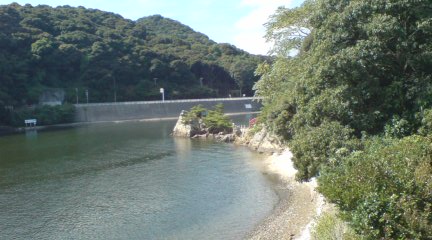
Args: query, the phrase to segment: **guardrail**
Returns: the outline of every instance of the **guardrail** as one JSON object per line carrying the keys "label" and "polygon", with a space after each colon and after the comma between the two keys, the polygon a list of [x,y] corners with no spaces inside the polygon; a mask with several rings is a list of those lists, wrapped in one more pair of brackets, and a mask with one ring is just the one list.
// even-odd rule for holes
{"label": "guardrail", "polygon": [[154,101],[140,101],[122,102],[118,102],[96,103],[91,103],[73,104],[78,107],[89,106],[96,106],[117,105],[124,105],[145,104],[149,104],[170,103],[176,103],[193,102],[214,101],[232,101],[245,100],[258,101],[263,99],[260,97],[237,97],[233,98],[219,98],[197,99],[188,99],[170,100],[160,101],[162,100]]}

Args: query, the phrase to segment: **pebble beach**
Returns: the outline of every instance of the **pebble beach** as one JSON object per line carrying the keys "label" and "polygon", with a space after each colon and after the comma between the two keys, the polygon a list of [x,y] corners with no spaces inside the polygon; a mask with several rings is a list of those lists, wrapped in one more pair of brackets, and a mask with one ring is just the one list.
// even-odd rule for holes
{"label": "pebble beach", "polygon": [[245,239],[255,240],[272,239],[272,240],[279,239],[307,240],[312,238],[310,232],[315,220],[321,213],[324,207],[324,199],[316,190],[317,182],[313,179],[309,182],[300,183],[295,180],[296,171],[292,162],[292,154],[289,150],[285,150],[280,154],[276,153],[268,157],[265,161],[265,172],[273,177],[277,178],[278,184],[276,191],[280,198],[279,202],[274,209],[271,215],[262,221]]}

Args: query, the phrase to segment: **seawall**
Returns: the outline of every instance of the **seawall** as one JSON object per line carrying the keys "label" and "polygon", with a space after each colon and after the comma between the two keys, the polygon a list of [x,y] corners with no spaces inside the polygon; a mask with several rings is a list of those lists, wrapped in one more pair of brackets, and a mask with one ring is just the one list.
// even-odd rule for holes
{"label": "seawall", "polygon": [[101,103],[75,104],[76,109],[75,118],[75,122],[88,122],[111,121],[142,119],[167,118],[177,118],[182,110],[188,110],[192,107],[200,104],[209,109],[213,108],[216,104],[221,103],[223,104],[225,113],[244,113],[260,111],[262,104],[255,98],[245,97],[243,98],[231,98],[209,99],[174,100],[160,101],[125,102],[109,103]]}

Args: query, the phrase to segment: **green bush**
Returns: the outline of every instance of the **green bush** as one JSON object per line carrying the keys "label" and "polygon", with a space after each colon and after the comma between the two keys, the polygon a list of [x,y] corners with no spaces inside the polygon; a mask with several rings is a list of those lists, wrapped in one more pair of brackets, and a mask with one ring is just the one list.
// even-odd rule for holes
{"label": "green bush", "polygon": [[432,109],[428,109],[424,111],[423,116],[421,122],[421,127],[419,128],[419,132],[421,135],[425,135],[432,134]]}
{"label": "green bush", "polygon": [[43,106],[36,108],[35,113],[36,117],[42,126],[43,125],[49,125],[74,122],[73,121],[74,115],[74,106],[69,104],[65,104],[67,105],[51,106]]}
{"label": "green bush", "polygon": [[217,133],[221,132],[228,133],[232,132],[232,123],[230,119],[224,115],[223,107],[222,103],[215,105],[214,110],[208,110],[201,105],[194,106],[183,116],[182,121],[184,124],[188,124],[202,120],[209,133]]}
{"label": "green bush", "polygon": [[233,129],[232,127],[232,123],[228,117],[216,111],[209,111],[208,115],[204,119],[204,123],[207,128],[209,133],[213,133],[215,134],[220,132],[227,133],[231,133]]}
{"label": "green bush", "polygon": [[193,121],[197,121],[202,118],[206,115],[208,110],[205,108],[200,104],[193,107],[188,111],[186,113],[182,118],[182,123],[185,124],[189,124],[193,122]]}
{"label": "green bush", "polygon": [[23,108],[12,112],[10,117],[9,124],[10,125],[18,127],[24,125],[24,119],[37,119],[37,125],[52,125],[57,124],[70,123],[74,121],[75,106],[68,104],[64,105],[54,106],[43,105],[45,106],[39,106],[35,108]]}
{"label": "green bush", "polygon": [[390,123],[386,124],[384,130],[384,134],[388,137],[402,138],[411,134],[413,130],[413,127],[408,120],[396,116],[392,118]]}
{"label": "green bush", "polygon": [[351,229],[349,225],[337,216],[337,211],[331,211],[329,212],[323,213],[323,215],[319,217],[311,232],[311,240],[359,240],[364,239],[356,234],[353,229]]}
{"label": "green bush", "polygon": [[324,122],[318,127],[304,128],[297,133],[289,144],[290,148],[293,153],[293,159],[294,165],[298,170],[296,177],[299,180],[305,180],[315,176],[318,174],[323,165],[337,165],[341,158],[349,154],[355,149],[359,148],[359,141],[352,137],[352,131],[350,128],[343,126],[336,122]]}
{"label": "green bush", "polygon": [[418,136],[415,135],[401,139],[386,139],[376,138],[364,140],[365,150],[354,152],[337,165],[324,168],[322,175],[318,178],[319,184],[319,190],[330,201],[337,204],[342,211],[346,221],[350,221],[354,229],[369,239],[432,239],[432,137]]}
{"label": "green bush", "polygon": [[229,117],[224,115],[224,104],[220,103],[214,106],[214,110],[209,110],[207,116],[205,116],[203,120],[205,125],[208,129],[209,134],[210,133],[214,133],[215,134],[220,132],[227,133],[231,133],[233,129],[232,126],[233,125]]}
{"label": "green bush", "polygon": [[10,125],[11,113],[11,111],[7,109],[1,104],[0,105],[0,126],[5,125]]}

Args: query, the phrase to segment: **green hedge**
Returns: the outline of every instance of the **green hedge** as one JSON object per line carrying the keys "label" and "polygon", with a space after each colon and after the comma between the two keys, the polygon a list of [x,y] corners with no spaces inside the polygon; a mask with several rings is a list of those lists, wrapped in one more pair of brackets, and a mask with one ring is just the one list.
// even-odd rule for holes
{"label": "green hedge", "polygon": [[49,106],[45,105],[34,108],[22,108],[14,111],[10,111],[4,115],[4,124],[17,127],[24,126],[24,119],[37,119],[37,125],[52,125],[57,124],[70,123],[74,121],[75,107],[69,104],[54,106]]}

